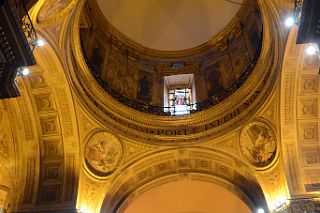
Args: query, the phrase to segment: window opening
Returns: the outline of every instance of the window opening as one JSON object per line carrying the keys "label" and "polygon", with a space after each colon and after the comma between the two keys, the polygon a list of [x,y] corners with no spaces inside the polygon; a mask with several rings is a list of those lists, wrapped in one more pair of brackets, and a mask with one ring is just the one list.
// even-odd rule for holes
{"label": "window opening", "polygon": [[181,88],[177,89],[170,89],[169,92],[169,110],[172,116],[173,115],[182,115],[189,114],[191,107],[192,99],[192,92],[191,88]]}
{"label": "window opening", "polygon": [[194,78],[194,73],[184,74],[172,75],[164,76],[164,81],[163,102],[164,112],[165,112],[173,116],[178,115],[183,115],[190,114],[192,110],[196,110],[196,94]]}

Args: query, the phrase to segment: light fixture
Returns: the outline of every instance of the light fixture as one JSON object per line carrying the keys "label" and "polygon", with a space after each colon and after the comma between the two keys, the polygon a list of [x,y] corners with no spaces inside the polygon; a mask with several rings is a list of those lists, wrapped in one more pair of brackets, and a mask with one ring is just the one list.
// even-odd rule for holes
{"label": "light fixture", "polygon": [[25,76],[29,74],[29,70],[26,66],[24,69],[23,67],[22,74]]}
{"label": "light fixture", "polygon": [[317,52],[317,48],[315,44],[310,44],[306,49],[306,53],[309,55],[315,55]]}
{"label": "light fixture", "polygon": [[274,210],[278,208],[273,204],[272,204],[270,205],[269,206],[269,210],[273,211]]}
{"label": "light fixture", "polygon": [[285,25],[288,27],[290,27],[294,25],[295,21],[296,20],[292,17],[288,17],[285,21]]}
{"label": "light fixture", "polygon": [[80,207],[80,213],[85,213],[85,209],[86,211],[85,207]]}
{"label": "light fixture", "polygon": [[29,69],[26,67],[19,67],[17,71],[17,75],[20,76],[25,76],[29,74]]}
{"label": "light fixture", "polygon": [[257,213],[265,213],[264,209],[260,208],[257,210]]}
{"label": "light fixture", "polygon": [[40,47],[44,45],[46,43],[41,39],[37,39],[36,41],[36,45]]}
{"label": "light fixture", "polygon": [[80,213],[90,213],[90,211],[88,211],[86,207],[82,206],[80,208]]}
{"label": "light fixture", "polygon": [[280,196],[278,200],[281,205],[285,204],[287,200],[285,196]]}

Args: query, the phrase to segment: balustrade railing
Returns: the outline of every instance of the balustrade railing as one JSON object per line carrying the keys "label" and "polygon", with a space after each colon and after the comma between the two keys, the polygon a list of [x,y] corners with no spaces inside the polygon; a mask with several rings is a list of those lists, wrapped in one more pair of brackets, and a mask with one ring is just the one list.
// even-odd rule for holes
{"label": "balustrade railing", "polygon": [[8,4],[10,5],[11,12],[15,20],[19,30],[20,29],[21,29],[26,38],[31,50],[35,49],[36,44],[37,36],[30,17],[27,10],[23,0],[8,0]]}
{"label": "balustrade railing", "polygon": [[300,21],[302,10],[303,0],[295,0],[294,13],[295,21],[297,25],[298,23],[298,26]]}
{"label": "balustrade railing", "polygon": [[6,98],[15,97],[20,94],[16,85],[15,80],[17,73],[17,68],[25,66],[30,66],[36,64],[32,51],[35,48],[37,36],[34,28],[23,0],[5,0],[0,5],[1,8],[0,13],[0,82],[1,86],[0,91],[0,98]]}

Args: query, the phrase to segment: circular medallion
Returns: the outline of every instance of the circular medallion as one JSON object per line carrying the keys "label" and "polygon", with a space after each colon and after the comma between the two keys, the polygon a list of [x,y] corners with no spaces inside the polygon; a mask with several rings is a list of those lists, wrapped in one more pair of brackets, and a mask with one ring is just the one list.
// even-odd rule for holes
{"label": "circular medallion", "polygon": [[264,123],[259,121],[255,121],[250,123],[243,128],[240,135],[240,147],[242,155],[252,164],[257,167],[264,167],[270,164],[274,158],[276,154],[276,150],[277,146],[276,141],[276,137],[274,132],[270,126]]}
{"label": "circular medallion", "polygon": [[122,157],[122,146],[118,138],[110,133],[104,132],[100,132],[91,136],[88,141],[85,147],[84,154],[85,162],[88,169],[96,175],[101,176],[106,176],[113,172],[117,168]]}

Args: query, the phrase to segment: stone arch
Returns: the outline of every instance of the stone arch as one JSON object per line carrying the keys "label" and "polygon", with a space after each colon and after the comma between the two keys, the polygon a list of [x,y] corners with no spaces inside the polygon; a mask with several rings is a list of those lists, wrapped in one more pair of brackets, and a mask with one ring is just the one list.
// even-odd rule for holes
{"label": "stone arch", "polygon": [[[40,160],[39,188],[36,198],[36,205],[47,209],[50,203],[61,203],[59,208],[66,209],[74,209],[76,203],[77,181],[78,176],[77,174],[79,165],[77,160],[79,157],[79,146],[76,116],[72,94],[65,76],[63,59],[57,45],[44,30],[39,27],[38,31],[38,35],[45,39],[46,44],[42,47],[37,48],[34,53],[38,66],[31,67],[30,77],[24,82],[27,90],[30,95],[31,102],[38,129]],[[58,208],[54,205],[51,205],[53,209]]]}
{"label": "stone arch", "polygon": [[[18,102],[22,102],[24,101],[18,98],[16,99],[5,99],[0,101],[0,109],[2,116],[0,123],[0,166],[1,164],[0,173],[0,184],[3,190],[5,188],[6,193],[8,193],[4,206],[6,210],[12,211],[16,211],[19,204],[23,190],[24,178],[23,166],[22,165],[24,161],[25,153],[22,152],[23,148],[22,138],[26,131],[24,121],[19,115],[20,110],[26,112],[25,116],[29,116],[29,112],[25,111],[25,105],[21,105],[21,109],[18,105]],[[33,127],[30,120],[30,128]]]}
{"label": "stone arch", "polygon": [[284,162],[284,167],[291,197],[295,198],[304,197],[317,197],[319,190],[317,186],[319,183],[319,151],[319,109],[318,105],[319,91],[319,77],[318,70],[320,62],[317,56],[308,56],[304,51],[308,44],[296,44],[296,40],[298,33],[297,27],[293,27],[290,32],[287,43],[281,79],[281,110],[280,108],[282,150]]}
{"label": "stone arch", "polygon": [[[62,54],[57,44],[40,25],[35,25],[38,36],[45,40],[45,45],[41,47],[37,47],[33,53],[38,64],[29,68],[30,72],[28,76],[20,77],[17,81],[21,96],[15,99],[5,101],[11,123],[11,130],[15,138],[15,145],[20,145],[15,154],[16,158],[22,163],[16,163],[16,169],[21,177],[17,180],[19,191],[14,193],[21,196],[14,200],[17,204],[12,211],[53,210],[61,209],[73,211],[76,206],[77,191],[78,187],[79,157],[79,143],[75,107],[70,88],[65,75],[65,69]],[[36,18],[37,8],[32,11],[33,15],[30,17]]]}
{"label": "stone arch", "polygon": [[129,203],[132,198],[153,187],[172,181],[178,181],[182,179],[199,180],[214,183],[226,188],[245,202],[252,210],[258,207],[268,209],[263,192],[253,173],[246,164],[238,160],[223,152],[214,149],[198,147],[189,147],[187,148],[172,148],[163,150],[159,152],[147,154],[134,162],[128,163],[118,171],[121,175],[114,178],[113,183],[110,189],[107,193],[101,208],[101,212],[114,212],[121,211]]}

